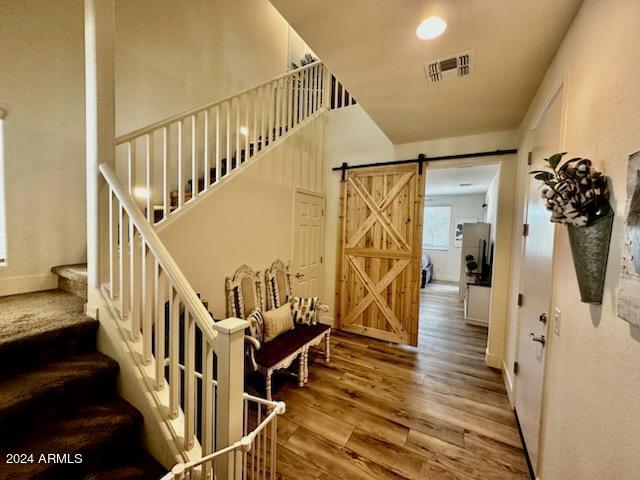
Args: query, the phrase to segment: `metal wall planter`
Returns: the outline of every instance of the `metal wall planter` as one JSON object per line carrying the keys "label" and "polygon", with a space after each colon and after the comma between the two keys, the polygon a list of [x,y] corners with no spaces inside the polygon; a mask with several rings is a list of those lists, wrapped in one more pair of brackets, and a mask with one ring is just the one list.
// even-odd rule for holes
{"label": "metal wall planter", "polygon": [[567,225],[571,249],[582,301],[587,303],[600,304],[602,299],[608,256],[614,216],[613,212],[610,213],[588,226],[579,227],[572,225]]}

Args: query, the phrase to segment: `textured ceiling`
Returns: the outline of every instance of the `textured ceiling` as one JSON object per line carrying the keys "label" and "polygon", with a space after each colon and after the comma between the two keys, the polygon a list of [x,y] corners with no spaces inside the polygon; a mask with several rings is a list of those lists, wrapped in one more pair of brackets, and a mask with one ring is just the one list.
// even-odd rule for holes
{"label": "textured ceiling", "polygon": [[[446,0],[428,1],[404,0],[271,0],[273,4],[304,40],[333,71],[393,143],[400,143],[516,128],[582,0]],[[473,51],[473,73],[468,77],[434,85],[427,82],[423,63],[467,51]],[[427,41],[419,40],[414,33],[418,24],[429,15],[439,15],[449,23],[443,36]]]}

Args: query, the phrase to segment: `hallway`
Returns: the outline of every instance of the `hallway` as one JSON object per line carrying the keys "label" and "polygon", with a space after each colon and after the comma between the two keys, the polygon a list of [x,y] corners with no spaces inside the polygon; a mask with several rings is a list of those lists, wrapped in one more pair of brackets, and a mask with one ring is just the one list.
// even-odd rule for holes
{"label": "hallway", "polygon": [[394,345],[336,331],[332,338],[332,359],[328,366],[317,353],[310,367],[310,381],[303,389],[288,381],[275,395],[275,399],[287,401],[287,413],[279,419],[278,477],[290,479],[308,478],[319,479],[525,479],[529,477],[512,411],[507,398],[500,373],[485,366],[486,329],[465,325],[461,305],[457,300],[457,286],[435,283],[422,290],[419,348]]}

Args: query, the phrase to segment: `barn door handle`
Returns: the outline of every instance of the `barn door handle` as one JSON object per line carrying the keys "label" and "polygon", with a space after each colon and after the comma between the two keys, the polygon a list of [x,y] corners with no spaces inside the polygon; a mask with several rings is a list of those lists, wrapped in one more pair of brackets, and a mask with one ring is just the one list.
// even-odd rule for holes
{"label": "barn door handle", "polygon": [[544,335],[537,337],[532,333],[530,333],[531,340],[539,343],[544,347],[546,343],[546,339]]}
{"label": "barn door handle", "polygon": [[299,272],[295,274],[295,276],[297,279],[301,279],[304,278],[304,274],[303,274]]}

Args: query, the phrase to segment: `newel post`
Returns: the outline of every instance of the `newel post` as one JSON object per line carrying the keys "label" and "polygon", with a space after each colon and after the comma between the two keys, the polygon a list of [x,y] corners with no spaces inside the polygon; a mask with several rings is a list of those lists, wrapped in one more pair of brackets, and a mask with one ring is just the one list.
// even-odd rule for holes
{"label": "newel post", "polygon": [[86,119],[86,190],[88,289],[87,314],[96,317],[99,295],[101,263],[106,264],[106,257],[101,259],[100,250],[100,195],[104,182],[100,182],[98,167],[103,162],[113,167],[115,163],[115,109],[114,44],[115,16],[114,0],[85,0],[84,5],[85,33],[85,97]]}
{"label": "newel post", "polygon": [[[236,318],[229,318],[214,324],[218,335],[216,342],[217,369],[216,436],[216,451],[240,440],[243,436],[244,386],[244,332],[249,322]],[[231,455],[223,455],[217,460],[216,469],[220,479],[241,479],[242,469],[242,462],[233,462]]]}

